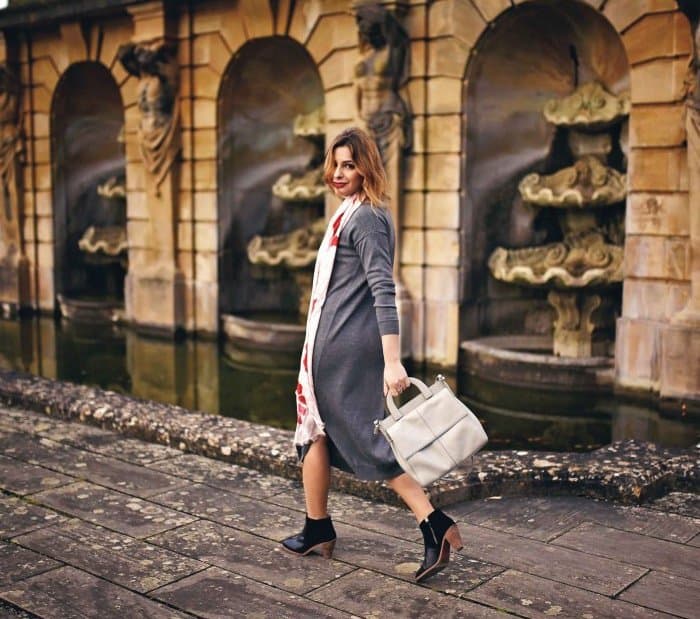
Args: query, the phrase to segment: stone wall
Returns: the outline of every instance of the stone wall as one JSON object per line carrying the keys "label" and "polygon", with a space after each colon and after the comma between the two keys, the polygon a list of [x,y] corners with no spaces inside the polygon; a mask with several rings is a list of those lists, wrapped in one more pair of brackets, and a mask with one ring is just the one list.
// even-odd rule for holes
{"label": "stone wall", "polygon": [[[86,21],[35,20],[30,27],[6,27],[6,49],[17,50],[23,90],[22,107],[27,146],[23,177],[24,249],[29,261],[30,287],[22,304],[48,311],[54,308],[51,112],[52,95],[63,73],[72,63],[90,60],[102,63],[113,75],[124,101],[128,224],[130,263],[148,262],[153,246],[152,217],[159,208],[173,214],[173,264],[168,276],[168,309],[164,312],[154,296],[136,294],[144,279],[134,279],[130,317],[138,322],[210,333],[218,331],[217,133],[219,88],[226,68],[245,41],[259,37],[288,36],[304,46],[318,66],[325,92],[328,138],[356,120],[353,83],[358,41],[352,0],[284,0],[274,3],[258,0],[213,0],[190,3],[116,3],[113,11],[104,8]],[[620,385],[648,389],[658,388],[660,331],[683,306],[688,296],[690,274],[688,181],[683,116],[684,81],[692,45],[688,22],[673,0],[585,0],[617,29],[625,46],[631,68],[632,111],[630,116],[629,189],[623,311],[617,333],[617,372]],[[400,13],[412,43],[408,95],[413,116],[413,149],[407,156],[401,211],[400,273],[412,299],[411,352],[414,359],[455,366],[459,347],[459,313],[463,279],[464,225],[461,213],[464,170],[470,161],[463,147],[465,74],[480,37],[504,11],[517,10],[518,0],[388,0],[382,3]],[[182,154],[173,174],[172,194],[154,204],[138,147],[138,80],[126,72],[115,56],[122,43],[169,39],[177,45]]]}

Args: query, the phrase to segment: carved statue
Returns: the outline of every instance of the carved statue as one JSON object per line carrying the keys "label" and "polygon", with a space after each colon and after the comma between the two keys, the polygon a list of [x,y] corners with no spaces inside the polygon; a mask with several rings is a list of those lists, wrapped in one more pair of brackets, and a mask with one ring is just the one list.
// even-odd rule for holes
{"label": "carved statue", "polygon": [[570,96],[550,100],[545,104],[544,113],[546,120],[557,126],[571,127],[602,128],[610,124],[614,124],[630,113],[630,101],[629,92],[617,96],[609,94],[599,82],[587,82],[579,87]]}
{"label": "carved statue", "polygon": [[[360,119],[377,142],[387,168],[394,157],[399,157],[401,148],[410,148],[411,137],[409,109],[401,94],[407,80],[409,66],[408,61],[409,39],[407,34],[392,14],[384,7],[373,4],[364,4],[357,8],[356,19],[359,32],[360,59],[355,68],[355,83],[357,107]],[[394,195],[394,201],[399,197]]]}
{"label": "carved statue", "polygon": [[21,131],[18,125],[19,94],[20,90],[19,84],[14,76],[6,66],[0,64],[0,259],[8,257],[18,257],[20,251],[19,200],[17,182],[17,168],[22,151]]}
{"label": "carved statue", "polygon": [[138,103],[141,116],[138,133],[141,156],[147,170],[154,178],[158,189],[170,170],[179,150],[179,106],[177,93],[178,79],[178,71],[174,47],[163,42],[151,44],[140,44],[130,43],[121,46],[118,51],[118,57],[126,71],[139,78]]}
{"label": "carved statue", "polygon": [[282,265],[295,269],[307,267],[314,263],[326,228],[326,223],[323,217],[304,228],[297,229],[289,233],[264,237],[257,235],[252,238],[248,245],[248,256],[251,263],[272,266]]}

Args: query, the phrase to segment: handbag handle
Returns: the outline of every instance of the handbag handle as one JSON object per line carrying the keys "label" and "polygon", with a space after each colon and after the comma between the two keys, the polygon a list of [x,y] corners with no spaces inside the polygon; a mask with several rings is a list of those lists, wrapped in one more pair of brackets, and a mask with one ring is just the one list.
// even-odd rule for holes
{"label": "handbag handle", "polygon": [[[387,393],[386,398],[387,409],[394,420],[398,420],[402,417],[394,402],[393,397],[390,393]],[[420,390],[421,393],[426,400],[432,397],[432,393],[428,387],[420,380],[413,377],[409,377],[409,381]]]}

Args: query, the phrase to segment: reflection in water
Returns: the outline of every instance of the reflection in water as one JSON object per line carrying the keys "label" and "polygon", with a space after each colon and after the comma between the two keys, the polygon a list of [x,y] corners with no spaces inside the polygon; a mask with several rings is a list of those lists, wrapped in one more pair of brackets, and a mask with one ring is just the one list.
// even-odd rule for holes
{"label": "reflection in water", "polygon": [[[147,337],[120,326],[76,324],[42,317],[22,320],[0,320],[0,368],[28,372],[50,378],[92,385],[144,398],[292,430],[295,423],[293,392],[297,371],[268,367],[248,367],[232,361],[221,351],[225,348],[216,341],[185,339],[177,341]],[[582,395],[564,400],[558,408],[551,400],[538,407],[536,394],[528,401],[532,409],[548,411],[538,414],[507,409],[509,403],[526,401],[522,393],[508,395],[503,387],[501,401],[487,405],[467,401],[483,421],[490,438],[489,449],[589,450],[619,439],[632,438],[651,441],[668,446],[687,446],[698,440],[698,421],[673,414],[669,416],[643,406],[598,396],[595,400]],[[433,374],[409,368],[410,373],[429,383],[435,378]],[[455,376],[448,376],[448,381],[455,390]]]}

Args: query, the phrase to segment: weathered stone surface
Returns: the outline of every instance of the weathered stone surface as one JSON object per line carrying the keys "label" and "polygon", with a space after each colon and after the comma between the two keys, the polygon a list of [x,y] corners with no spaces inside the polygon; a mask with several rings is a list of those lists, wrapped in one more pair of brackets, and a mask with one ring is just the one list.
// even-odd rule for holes
{"label": "weathered stone surface", "polygon": [[58,562],[15,544],[0,542],[0,587],[22,580],[60,566],[62,564]]}
{"label": "weathered stone surface", "polygon": [[632,65],[659,57],[672,57],[692,53],[692,38],[687,20],[681,12],[668,12],[666,13],[648,14],[629,28],[623,35],[623,40],[629,61]]}
{"label": "weathered stone surface", "polygon": [[8,438],[0,439],[0,450],[10,456],[34,464],[41,464],[66,474],[138,496],[145,497],[182,485],[182,480],[162,473],[82,450],[77,452],[66,445],[42,438],[19,440],[11,434]]}
{"label": "weathered stone surface", "polygon": [[195,482],[199,482],[225,491],[238,493],[257,498],[263,498],[281,494],[285,495],[291,491],[299,488],[299,483],[282,477],[267,475],[253,469],[222,462],[201,456],[186,454],[175,458],[153,464],[149,467],[165,473]]}
{"label": "weathered stone surface", "polygon": [[463,553],[469,556],[537,576],[547,577],[554,572],[557,581],[597,593],[608,595],[615,595],[646,573],[646,569],[630,565],[567,548],[559,547],[467,524],[459,524],[463,540],[467,540]]}
{"label": "weathered stone surface", "polygon": [[700,582],[657,572],[650,572],[620,595],[620,599],[636,604],[689,619],[697,618],[698,602],[700,595]]}
{"label": "weathered stone surface", "polygon": [[127,617],[149,617],[149,619],[184,618],[186,615],[132,592],[80,571],[74,568],[66,566],[31,578],[0,589],[0,597],[42,617],[75,617],[101,619],[123,619]]}
{"label": "weathered stone surface", "polygon": [[207,567],[196,560],[110,530],[78,520],[73,520],[49,527],[15,538],[13,542],[69,564],[127,588],[143,593],[169,583],[201,570]]}
{"label": "weathered stone surface", "polygon": [[233,617],[245,615],[272,619],[295,619],[303,617],[347,617],[344,613],[339,612],[328,606],[324,606],[235,574],[215,568],[210,569],[153,592],[153,596],[167,603],[185,610],[198,616],[208,618]]}
{"label": "weathered stone surface", "polygon": [[[54,418],[77,420],[180,449],[295,479],[299,478],[300,470],[292,445],[292,433],[235,419],[197,413],[175,406],[138,400],[120,394],[0,370],[0,399],[35,408]],[[619,442],[589,453],[549,453],[533,451],[482,451],[469,470],[457,469],[428,488],[432,498],[438,505],[446,505],[467,499],[496,495],[547,492],[565,492],[635,503],[655,498],[670,490],[681,487],[693,487],[698,477],[698,448],[664,450],[652,444],[632,440]],[[654,347],[656,322],[624,319],[618,320],[618,341],[628,341],[629,329],[639,327],[643,335],[651,328],[648,349],[639,346],[617,351],[621,383],[628,384],[632,364],[638,362],[650,370],[650,360],[657,357]],[[400,501],[385,484],[360,481],[339,471],[332,479],[335,488],[358,495],[396,504]],[[435,330],[448,323],[444,310],[437,321],[434,308],[429,307],[428,320]],[[445,341],[445,334],[436,333],[437,345]],[[0,408],[0,419],[4,418],[4,409]]]}
{"label": "weathered stone surface", "polygon": [[[354,569],[354,567],[335,561],[329,561],[318,555],[312,554],[302,559],[284,550],[281,544],[216,523],[202,520],[151,538],[148,541],[204,562],[293,593],[303,594],[329,582]],[[303,570],[299,564],[303,560]]]}
{"label": "weathered stone surface", "polygon": [[0,496],[0,538],[10,538],[20,534],[63,521],[64,517],[50,510],[31,504],[19,499]]}
{"label": "weathered stone surface", "polygon": [[79,482],[62,488],[33,495],[33,500],[53,507],[71,515],[137,538],[146,537],[195,520],[192,516],[165,508],[150,502],[85,482]]}
{"label": "weathered stone surface", "polygon": [[150,498],[153,501],[188,514],[254,533],[275,540],[281,540],[298,530],[303,519],[297,512],[283,507],[256,501],[241,495],[227,492],[201,484],[191,484],[185,488],[168,492]]}
{"label": "weathered stone surface", "polygon": [[557,538],[552,543],[558,545],[633,565],[649,567],[657,571],[692,579],[700,579],[698,568],[698,552],[693,548],[681,544],[602,526],[591,523],[584,523]]}
{"label": "weathered stone surface", "polygon": [[539,618],[545,616],[555,616],[562,619],[580,619],[584,616],[599,619],[643,619],[657,617],[661,619],[666,616],[624,602],[547,579],[537,577],[513,570],[508,570],[468,593],[467,598],[530,618]]}
{"label": "weathered stone surface", "polygon": [[666,495],[652,502],[649,507],[666,512],[688,516],[693,518],[700,519],[700,495],[692,493],[682,492],[671,492]]}
{"label": "weathered stone surface", "polygon": [[497,611],[462,600],[441,596],[429,590],[414,587],[393,578],[367,570],[361,569],[339,579],[333,583],[309,594],[312,599],[334,606],[355,616],[376,617],[384,616],[399,617],[419,617],[423,616],[440,617],[497,618],[503,615]]}
{"label": "weathered stone surface", "polygon": [[31,465],[19,460],[0,456],[0,488],[21,495],[28,494],[71,483],[74,479],[42,467]]}

